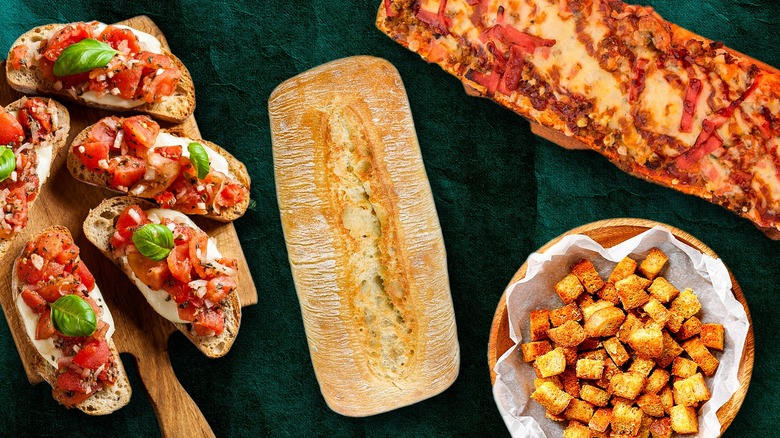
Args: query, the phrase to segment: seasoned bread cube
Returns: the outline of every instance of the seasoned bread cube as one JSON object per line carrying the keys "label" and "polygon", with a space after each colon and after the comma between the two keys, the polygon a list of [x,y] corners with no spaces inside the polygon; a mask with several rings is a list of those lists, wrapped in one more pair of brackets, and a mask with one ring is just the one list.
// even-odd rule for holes
{"label": "seasoned bread cube", "polygon": [[604,287],[603,287],[596,292],[596,296],[603,300],[611,302],[614,304],[618,304],[620,302],[616,287],[615,287],[614,283],[605,283]]}
{"label": "seasoned bread cube", "polygon": [[583,310],[583,314],[584,312],[585,307],[587,307],[591,305],[595,302],[593,298],[594,297],[589,294],[581,294],[575,301],[575,303]]}
{"label": "seasoned bread cube", "polygon": [[584,425],[575,421],[571,421],[563,432],[563,438],[592,438],[592,433],[590,429]]}
{"label": "seasoned bread cube", "polygon": [[694,408],[692,407],[680,405],[676,405],[671,408],[670,415],[671,427],[674,432],[681,434],[689,434],[698,432],[698,417]]}
{"label": "seasoned bread cube", "polygon": [[628,371],[635,372],[641,374],[646,377],[649,376],[652,370],[656,364],[653,360],[648,358],[644,358],[640,356],[635,356],[634,360],[628,370]]}
{"label": "seasoned bread cube", "polygon": [[609,382],[608,392],[613,395],[631,400],[634,400],[640,393],[645,383],[646,377],[640,373],[628,371],[628,372],[614,375]]}
{"label": "seasoned bread cube", "polygon": [[685,288],[673,301],[670,308],[673,310],[685,319],[687,319],[693,316],[700,311],[701,305],[697,297],[690,288]]}
{"label": "seasoned bread cube", "polygon": [[633,436],[638,434],[642,423],[643,413],[639,407],[633,407],[627,403],[616,403],[612,410],[612,420],[611,424],[613,432],[624,435]]}
{"label": "seasoned bread cube", "polygon": [[671,309],[669,312],[669,319],[667,320],[666,327],[670,332],[677,334],[681,328],[683,324],[685,319],[677,310]]}
{"label": "seasoned bread cube", "polygon": [[579,354],[579,359],[585,359],[598,360],[602,361],[602,362],[608,358],[607,352],[603,348],[589,351],[584,351]]}
{"label": "seasoned bread cube", "polygon": [[566,369],[566,359],[563,351],[560,347],[555,349],[545,354],[538,357],[534,363],[537,367],[542,377],[548,377],[561,374]]}
{"label": "seasoned bread cube", "polygon": [[562,414],[554,414],[549,411],[546,411],[545,416],[553,421],[559,422],[563,422],[567,420],[566,419]]}
{"label": "seasoned bread cube", "polygon": [[685,379],[674,382],[673,387],[673,393],[675,404],[687,406],[697,406],[699,402],[709,400],[712,395],[706,385],[703,375],[701,373],[697,373],[692,376]]}
{"label": "seasoned bread cube", "polygon": [[628,344],[640,355],[646,358],[657,358],[663,353],[663,340],[662,331],[658,329],[638,328],[631,333],[628,338]]}
{"label": "seasoned bread cube", "polygon": [[589,319],[594,313],[600,310],[606,308],[613,307],[616,305],[610,301],[604,300],[600,300],[595,302],[581,306],[583,316],[585,320]]}
{"label": "seasoned bread cube", "polygon": [[610,357],[604,361],[604,371],[601,379],[599,379],[596,383],[599,387],[607,389],[613,377],[618,374],[623,373],[620,369],[614,362]]}
{"label": "seasoned bread cube", "polygon": [[563,412],[573,398],[573,397],[555,386],[552,382],[545,382],[531,394],[531,398],[541,404],[549,412],[556,415]]}
{"label": "seasoned bread cube", "polygon": [[574,321],[568,321],[559,327],[548,330],[548,336],[557,346],[574,347],[583,342],[587,336],[586,332],[578,322]]}
{"label": "seasoned bread cube", "polygon": [[625,344],[627,342],[630,335],[633,331],[644,326],[641,320],[634,315],[633,313],[629,313],[620,328],[617,335],[618,339]]}
{"label": "seasoned bread cube", "polygon": [[659,392],[663,387],[669,383],[670,376],[669,372],[661,368],[655,368],[647,379],[645,386],[643,390],[644,393],[654,394]]}
{"label": "seasoned bread cube", "polygon": [[617,337],[612,337],[602,342],[604,348],[615,363],[620,366],[627,362],[631,358],[623,345]]}
{"label": "seasoned bread cube", "polygon": [[588,402],[575,398],[571,400],[571,401],[564,412],[564,416],[569,419],[588,424],[594,413],[594,406]]}
{"label": "seasoned bread cube", "polygon": [[577,360],[576,369],[576,376],[581,379],[590,379],[594,380],[602,377],[604,369],[604,360],[584,359]]}
{"label": "seasoned bread cube", "polygon": [[669,366],[673,361],[675,357],[679,356],[683,352],[683,348],[665,331],[662,332],[663,342],[663,349],[660,356],[656,358],[656,362],[660,367],[665,368]]}
{"label": "seasoned bread cube", "polygon": [[665,417],[663,418],[655,419],[650,426],[650,430],[652,438],[671,438],[672,436],[671,421],[669,417]]}
{"label": "seasoned bread cube", "polygon": [[575,347],[557,347],[562,349],[566,360],[566,367],[575,367],[577,359],[579,359],[578,354],[578,349],[575,345]]}
{"label": "seasoned bread cube", "polygon": [[576,375],[575,371],[571,367],[567,367],[564,371],[560,376],[564,391],[573,397],[578,398],[580,397],[580,382]]}
{"label": "seasoned bread cube", "polygon": [[656,394],[647,394],[647,393],[640,396],[636,399],[637,404],[643,412],[649,416],[654,417],[663,417],[665,413],[662,401],[660,396]]}
{"label": "seasoned bread cube", "polygon": [[664,412],[669,415],[673,406],[674,406],[674,402],[673,391],[670,386],[666,385],[657,393],[661,398],[662,403],[664,407]]}
{"label": "seasoned bread cube", "polygon": [[649,301],[643,306],[643,310],[655,321],[657,322],[663,327],[666,323],[669,317],[669,311],[656,297],[651,297]]}
{"label": "seasoned bread cube", "polygon": [[578,350],[583,351],[592,350],[597,351],[601,350],[601,342],[600,338],[587,337],[582,343],[577,346]]}
{"label": "seasoned bread cube", "polygon": [[606,337],[613,336],[618,332],[626,317],[625,313],[620,309],[614,306],[608,306],[597,311],[586,318],[584,328],[587,335],[591,337]]}
{"label": "seasoned bread cube", "polygon": [[645,290],[651,281],[633,274],[615,283],[618,295],[625,310],[630,310],[640,307],[649,301],[650,297]]}
{"label": "seasoned bread cube", "polygon": [[580,321],[583,317],[582,312],[576,303],[570,303],[562,307],[551,311],[550,310],[549,318],[555,328],[569,321]]}
{"label": "seasoned bread cube", "polygon": [[584,287],[588,294],[593,294],[603,287],[605,283],[591,262],[586,259],[582,259],[571,268],[571,272],[580,280],[580,282]]}
{"label": "seasoned bread cube", "polygon": [[672,364],[672,374],[679,377],[683,378],[687,378],[695,374],[698,366],[694,361],[678,356],[674,360]]}
{"label": "seasoned bread cube", "polygon": [[605,432],[610,425],[612,418],[612,408],[598,408],[595,412],[587,426],[592,430],[598,432]]}
{"label": "seasoned bread cube", "polygon": [[696,316],[692,316],[684,321],[677,333],[677,338],[680,340],[684,340],[694,336],[701,333],[702,323]]}
{"label": "seasoned bread cube", "polygon": [[588,384],[584,384],[580,389],[580,398],[596,406],[604,407],[607,406],[611,397],[609,393],[597,387]]}
{"label": "seasoned bread cube", "polygon": [[706,347],[722,351],[724,350],[725,333],[723,325],[719,324],[707,323],[709,324],[702,324],[700,334],[700,339]]}
{"label": "seasoned bread cube", "polygon": [[609,283],[614,283],[627,277],[630,275],[635,273],[637,266],[637,262],[629,257],[624,257],[614,268],[607,281]]}
{"label": "seasoned bread cube", "polygon": [[679,294],[679,290],[663,277],[657,277],[647,289],[653,297],[657,298],[661,302],[666,304],[671,302]]}
{"label": "seasoned bread cube", "polygon": [[641,274],[648,279],[653,280],[661,271],[668,260],[668,257],[659,248],[652,248],[646,257],[641,263],[638,269]]}
{"label": "seasoned bread cube", "polygon": [[577,277],[573,274],[569,274],[555,285],[555,290],[564,303],[568,304],[575,301],[578,296],[584,292],[584,288]]}
{"label": "seasoned bread cube", "polygon": [[532,362],[538,357],[549,352],[553,349],[551,345],[548,341],[535,341],[537,342],[524,343],[520,345],[523,359],[526,362]]}
{"label": "seasoned bread cube", "polygon": [[686,351],[693,361],[701,368],[705,375],[712,376],[719,366],[719,360],[711,354],[700,338],[695,337],[689,340],[688,340],[682,344],[682,348]]}
{"label": "seasoned bread cube", "polygon": [[547,339],[547,332],[550,328],[549,313],[548,309],[531,310],[530,317],[530,332],[532,341],[537,341]]}
{"label": "seasoned bread cube", "polygon": [[546,382],[550,382],[554,384],[557,388],[562,389],[563,389],[563,386],[561,382],[560,377],[556,375],[557,376],[553,376],[545,378],[535,378],[534,381],[534,387],[537,388]]}

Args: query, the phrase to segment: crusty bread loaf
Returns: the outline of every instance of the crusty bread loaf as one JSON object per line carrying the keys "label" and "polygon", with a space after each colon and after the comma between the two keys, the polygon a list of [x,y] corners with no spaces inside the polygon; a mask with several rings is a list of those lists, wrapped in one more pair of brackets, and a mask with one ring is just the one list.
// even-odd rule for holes
{"label": "crusty bread loaf", "polygon": [[[54,124],[54,134],[51,141],[52,147],[52,152],[51,157],[52,163],[57,157],[60,150],[64,147],[67,142],[70,131],[70,118],[69,113],[65,107],[61,104],[52,99],[45,99],[56,107],[56,121]],[[0,238],[0,257],[2,257],[10,248],[13,237],[9,239]],[[18,111],[23,103],[27,98],[24,97],[4,107],[8,111]],[[39,190],[43,186],[48,178],[48,173],[40,179],[40,185]],[[28,203],[28,209],[32,209],[33,205],[38,198],[37,196],[32,202]]]}
{"label": "crusty bread loaf", "polygon": [[326,402],[335,412],[350,416],[365,416],[384,412],[434,396],[449,387],[457,377],[459,366],[459,347],[447,273],[445,247],[403,84],[395,68],[385,60],[362,56],[333,61],[284,82],[272,93],[269,103],[277,196],[292,272],[301,308],[315,372]]}
{"label": "crusty bread loaf", "polygon": [[[78,158],[73,152],[73,148],[71,146],[68,150],[67,163],[67,168],[76,179],[89,184],[106,188],[128,196],[127,192],[114,189],[108,186],[108,175],[104,173],[98,173],[90,171]],[[217,152],[226,159],[230,171],[238,181],[249,189],[251,184],[251,179],[244,164],[238,160],[223,148],[216,144],[202,139],[191,139]],[[229,208],[222,209],[219,214],[211,210],[203,216],[222,222],[230,222],[244,215],[249,205],[250,198],[246,197],[243,201]],[[79,133],[70,144],[79,145],[84,143],[87,135],[94,125],[90,125]],[[191,138],[185,134],[181,128],[174,127],[170,129],[164,129],[160,131],[181,137]]]}
{"label": "crusty bread loaf", "polygon": [[[107,257],[119,267],[128,277],[133,278],[135,275],[129,265],[119,258],[114,257],[110,248],[109,240],[115,232],[115,221],[126,207],[132,205],[138,205],[145,210],[156,207],[153,203],[140,199],[121,196],[104,200],[95,208],[91,210],[84,222],[83,229],[86,237],[92,243]],[[238,333],[241,319],[241,307],[237,291],[233,291],[225,300],[222,305],[225,316],[225,329],[221,335],[208,337],[198,336],[191,328],[190,324],[173,323],[180,331],[208,357],[214,358],[224,356],[231,348]],[[240,279],[236,279],[240,287]]]}
{"label": "crusty bread loaf", "polygon": [[41,45],[66,24],[50,24],[37,27],[23,34],[12,45],[10,50],[19,45],[26,45],[28,49],[25,56],[22,68],[15,69],[11,63],[6,63],[6,72],[8,84],[17,91],[29,94],[43,94],[61,97],[87,106],[121,112],[138,112],[148,114],[158,119],[171,122],[182,122],[194,112],[195,106],[195,94],[193,80],[188,70],[178,58],[164,48],[164,53],[170,57],[174,64],[181,72],[181,77],[173,95],[163,98],[161,102],[155,103],[146,103],[140,106],[132,108],[125,108],[112,105],[97,103],[84,100],[81,96],[66,90],[56,90],[53,83],[44,78],[41,69],[37,67],[37,56]]}
{"label": "crusty bread loaf", "polygon": [[[107,343],[114,357],[118,372],[115,384],[95,393],[91,397],[75,406],[78,409],[90,415],[104,415],[109,414],[123,407],[129,402],[132,391],[126,372],[113,339],[109,338]],[[57,384],[57,370],[41,356],[37,355],[34,359],[34,366],[39,375],[54,388]],[[23,291],[23,285],[17,275],[17,259],[14,263],[11,277],[13,301],[16,302],[18,295]],[[52,231],[70,235],[70,231],[64,226],[52,226],[42,231],[38,235]],[[29,337],[22,337],[23,340],[31,351],[37,351]],[[32,236],[31,240],[37,238]]]}

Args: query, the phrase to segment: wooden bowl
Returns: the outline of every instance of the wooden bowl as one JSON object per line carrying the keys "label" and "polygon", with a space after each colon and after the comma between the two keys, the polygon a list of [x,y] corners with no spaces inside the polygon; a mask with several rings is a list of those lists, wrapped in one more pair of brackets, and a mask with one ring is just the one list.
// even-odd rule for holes
{"label": "wooden bowl", "polygon": [[[536,252],[543,252],[560,241],[563,237],[574,234],[580,234],[588,236],[606,248],[614,246],[655,226],[661,226],[667,229],[679,240],[714,258],[719,258],[712,250],[690,234],[670,226],[649,220],[620,218],[600,221],[585,225],[571,230],[545,244]],[[730,270],[729,271],[734,296],[743,306],[750,324],[747,335],[738,372],[739,387],[728,402],[716,412],[721,424],[721,435],[727,429],[737,414],[744,400],[751,378],[754,361],[754,334],[751,316],[744,296],[740,287]],[[509,335],[509,323],[506,304],[506,291],[502,296],[495,313],[490,333],[488,349],[488,362],[491,378],[491,383],[495,383],[496,374],[493,370],[497,360],[514,344]],[[509,283],[515,283],[524,277],[527,267],[527,261],[519,269]]]}

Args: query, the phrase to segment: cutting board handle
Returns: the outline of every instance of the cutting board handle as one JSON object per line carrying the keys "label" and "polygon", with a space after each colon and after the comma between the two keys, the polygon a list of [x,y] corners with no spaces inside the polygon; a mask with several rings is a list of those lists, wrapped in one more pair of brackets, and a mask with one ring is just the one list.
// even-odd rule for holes
{"label": "cutting board handle", "polygon": [[195,438],[204,437],[213,438],[215,435],[198,407],[176,378],[166,350],[159,353],[161,354],[147,355],[137,359],[138,371],[150,397],[152,405],[157,415],[162,436],[166,438]]}

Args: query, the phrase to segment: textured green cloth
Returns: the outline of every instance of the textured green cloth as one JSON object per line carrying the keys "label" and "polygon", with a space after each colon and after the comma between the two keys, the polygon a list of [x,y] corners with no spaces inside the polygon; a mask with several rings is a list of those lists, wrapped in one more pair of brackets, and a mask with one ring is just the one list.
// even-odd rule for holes
{"label": "textured green cloth", "polygon": [[[506,436],[506,431],[493,401],[486,358],[488,335],[494,310],[505,286],[529,253],[566,230],[593,221],[616,217],[640,217],[667,223],[691,233],[718,252],[744,289],[755,324],[755,370],[745,404],[726,436],[778,436],[780,384],[778,285],[780,278],[780,243],[769,240],[746,221],[703,201],[626,176],[594,152],[567,151],[531,135],[527,122],[492,103],[466,96],[457,80],[393,42],[373,27],[379,0],[165,1],[140,0],[122,8],[119,1],[0,0],[0,52],[5,53],[18,35],[39,24],[97,19],[109,23],[145,13],[160,26],[171,46],[193,74],[198,102],[195,115],[204,137],[225,146],[248,167],[253,180],[252,195],[259,205],[235,223],[260,296],[259,304],[245,309],[239,338],[227,358],[208,360],[177,332],[168,344],[177,376],[203,412],[217,436],[394,436]],[[445,239],[462,359],[459,378],[449,390],[434,398],[403,409],[364,419],[350,419],[331,412],[322,399],[313,372],[286,254],[275,194],[266,98],[278,83],[303,71],[336,58],[361,54],[385,57],[397,67],[405,83]],[[159,436],[156,418],[129,357],[124,357],[135,391],[129,405],[111,416],[94,418],[58,407],[47,385],[29,386],[6,324],[0,322],[0,436]],[[774,65],[780,66],[776,32],[780,19],[780,4],[774,0],[654,0],[649,2],[667,19]]]}

